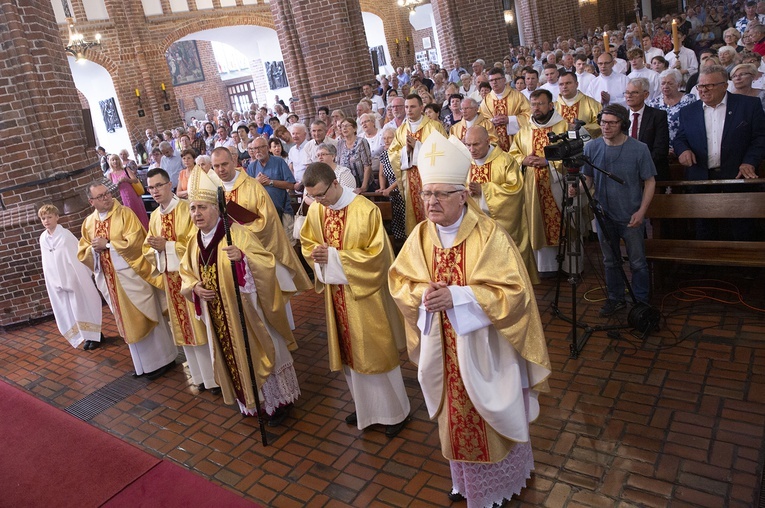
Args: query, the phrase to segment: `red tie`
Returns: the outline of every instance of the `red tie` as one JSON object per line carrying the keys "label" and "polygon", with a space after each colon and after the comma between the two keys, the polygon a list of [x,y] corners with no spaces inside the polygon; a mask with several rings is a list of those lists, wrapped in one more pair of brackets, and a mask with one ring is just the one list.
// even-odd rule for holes
{"label": "red tie", "polygon": [[638,120],[639,114],[637,113],[633,113],[633,118],[631,128],[631,137],[635,138],[636,140],[638,137]]}

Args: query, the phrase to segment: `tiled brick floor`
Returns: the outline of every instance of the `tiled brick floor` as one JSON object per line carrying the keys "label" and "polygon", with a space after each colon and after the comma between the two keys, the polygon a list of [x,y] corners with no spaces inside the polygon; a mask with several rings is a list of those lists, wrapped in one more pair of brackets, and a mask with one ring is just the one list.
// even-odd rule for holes
{"label": "tiled brick floor", "polygon": [[[596,506],[749,507],[757,505],[762,472],[765,419],[765,315],[734,305],[704,301],[684,302],[662,292],[654,300],[669,316],[663,328],[643,343],[626,332],[614,339],[599,331],[592,336],[578,359],[569,358],[568,325],[551,314],[549,307],[554,295],[555,281],[546,280],[536,288],[554,370],[550,383],[551,392],[541,397],[542,414],[532,428],[536,470],[525,491],[509,506]],[[328,372],[322,297],[309,292],[293,299],[300,348],[294,355],[302,392],[292,416],[282,428],[270,429],[270,445],[261,446],[255,420],[244,418],[211,394],[196,392],[183,365],[96,416],[91,423],[157,455],[168,458],[263,505],[282,507],[449,506],[445,493],[450,488],[449,467],[440,454],[436,425],[428,420],[413,367],[402,354],[406,386],[412,401],[413,420],[397,438],[389,439],[378,429],[362,432],[342,421],[353,408],[342,376]],[[132,369],[128,348],[114,337],[102,348],[91,353],[70,348],[51,322],[0,333],[0,377],[59,407],[65,408]],[[727,270],[717,270],[741,289],[748,305],[765,308],[761,271]],[[579,290],[581,319],[597,325],[600,303],[582,300],[601,297],[591,265]],[[674,281],[710,276],[710,269],[673,271]],[[107,337],[117,336],[113,321],[105,307]],[[561,307],[567,313],[571,288],[564,283]],[[728,287],[706,280],[689,285]],[[731,299],[730,293],[714,292],[720,298]],[[591,245],[586,252],[594,259],[596,252]]]}

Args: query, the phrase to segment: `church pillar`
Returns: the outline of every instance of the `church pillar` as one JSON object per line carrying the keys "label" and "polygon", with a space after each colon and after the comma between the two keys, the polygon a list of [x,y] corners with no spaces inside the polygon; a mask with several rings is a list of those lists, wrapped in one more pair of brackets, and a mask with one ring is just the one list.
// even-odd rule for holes
{"label": "church pillar", "polygon": [[314,118],[317,106],[327,106],[331,109],[343,108],[348,114],[355,112],[355,106],[361,98],[361,84],[373,81],[372,67],[367,46],[359,0],[339,0],[331,2],[296,2],[289,0],[271,0],[270,5],[280,43],[292,96],[300,100],[291,106],[301,118]]}
{"label": "church pillar", "polygon": [[85,185],[101,174],[95,152],[87,143],[79,98],[75,88],[62,41],[50,2],[34,0],[19,0],[0,4],[0,137],[3,141],[0,162],[0,236],[3,240],[0,255],[0,327],[48,316],[51,310],[43,280],[39,242],[42,227],[35,213],[41,204],[54,203],[62,213],[60,223],[78,235],[81,223],[90,210],[84,195]]}
{"label": "church pillar", "polygon": [[583,32],[578,0],[516,0],[517,13],[519,28],[522,32],[526,44],[540,44],[544,41],[554,42],[558,36],[579,38]]}
{"label": "church pillar", "polygon": [[503,15],[502,2],[498,0],[488,2],[480,0],[433,0],[431,3],[440,46],[442,62],[445,68],[451,69],[453,58],[458,57],[462,66],[469,70],[472,63],[479,58],[485,60],[488,70],[496,60],[500,62],[509,52],[509,38]]}

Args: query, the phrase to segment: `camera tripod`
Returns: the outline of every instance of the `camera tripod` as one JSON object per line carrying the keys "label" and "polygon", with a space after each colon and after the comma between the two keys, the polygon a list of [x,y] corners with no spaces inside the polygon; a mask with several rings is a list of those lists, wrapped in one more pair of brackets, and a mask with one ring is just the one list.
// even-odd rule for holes
{"label": "camera tripod", "polygon": [[[571,324],[572,328],[568,336],[571,340],[569,357],[577,359],[593,332],[616,330],[629,328],[629,325],[603,325],[591,326],[577,319],[577,289],[581,279],[580,272],[583,265],[583,251],[581,239],[581,208],[582,200],[581,193],[577,192],[576,196],[572,198],[564,197],[564,203],[561,211],[562,219],[557,257],[558,267],[558,275],[554,301],[551,305],[554,315]],[[581,182],[588,203],[596,218],[601,231],[608,239],[608,231],[605,225],[606,217],[600,205],[587,187],[584,177],[578,168],[585,162],[613,180],[623,184],[622,180],[608,172],[595,166],[586,158],[581,157],[574,160],[564,160],[566,171],[564,196],[567,196],[567,191],[570,186],[578,187]],[[565,316],[559,306],[561,283],[564,275],[563,264],[568,258],[568,282],[571,287],[571,317]],[[624,269],[620,266],[620,271],[633,304],[638,304]],[[580,337],[579,328],[584,329]]]}

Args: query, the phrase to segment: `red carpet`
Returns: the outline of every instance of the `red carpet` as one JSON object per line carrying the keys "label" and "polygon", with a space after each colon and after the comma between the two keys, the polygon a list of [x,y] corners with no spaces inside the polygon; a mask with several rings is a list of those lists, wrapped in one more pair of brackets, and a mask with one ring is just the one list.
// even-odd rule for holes
{"label": "red carpet", "polygon": [[88,508],[105,505],[138,507],[143,506],[204,506],[251,507],[256,505],[176,465],[159,459],[29,395],[25,392],[0,381],[0,474],[0,507],[58,507]]}

